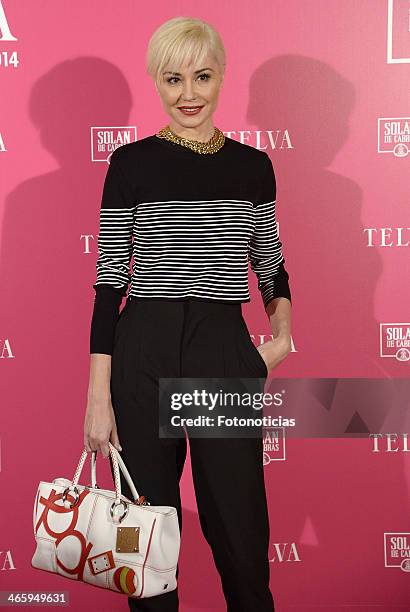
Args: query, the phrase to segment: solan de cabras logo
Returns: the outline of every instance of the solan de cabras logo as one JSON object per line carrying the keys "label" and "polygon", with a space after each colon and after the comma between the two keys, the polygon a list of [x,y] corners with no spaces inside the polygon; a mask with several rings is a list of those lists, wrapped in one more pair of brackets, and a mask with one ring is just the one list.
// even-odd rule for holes
{"label": "solan de cabras logo", "polygon": [[94,162],[105,162],[109,163],[111,155],[116,148],[123,145],[137,140],[137,130],[136,126],[93,126],[91,129],[91,160]]}
{"label": "solan de cabras logo", "polygon": [[410,360],[410,323],[380,323],[380,357],[392,357],[401,362],[406,362]]}
{"label": "solan de cabras logo", "polygon": [[403,571],[410,572],[410,533],[384,533],[384,540],[385,567],[393,567],[402,569]]}
{"label": "solan de cabras logo", "polygon": [[397,157],[406,157],[410,152],[410,117],[397,117],[393,118],[378,118],[378,153],[392,153]]}
{"label": "solan de cabras logo", "polygon": [[286,459],[285,454],[285,427],[263,427],[263,465],[267,465],[272,461],[278,460],[283,461]]}

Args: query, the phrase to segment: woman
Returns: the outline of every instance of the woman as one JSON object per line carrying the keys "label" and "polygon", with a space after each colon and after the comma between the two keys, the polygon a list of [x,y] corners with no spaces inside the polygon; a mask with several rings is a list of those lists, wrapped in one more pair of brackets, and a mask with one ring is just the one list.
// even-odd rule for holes
{"label": "woman", "polygon": [[[169,125],[150,136],[118,148],[113,152],[105,181],[100,214],[99,253],[90,340],[91,366],[84,434],[85,448],[108,456],[108,440],[120,450],[136,486],[152,504],[176,506],[181,530],[182,524],[179,485],[186,454],[186,438],[158,438],[158,379],[162,377],[267,377],[270,371],[290,353],[291,296],[275,219],[276,184],[272,165],[266,153],[226,137],[212,122],[224,76],[225,52],[218,33],[202,20],[179,17],[166,22],[153,35],[149,43],[147,63],[164,108],[170,118]],[[191,438],[190,447],[193,479],[202,531],[211,548],[229,611],[269,612],[275,609],[269,586],[269,529],[262,456],[262,440],[257,438]],[[250,301],[248,286],[248,260],[258,279],[258,285],[275,339],[255,348],[241,313],[241,303]],[[129,598],[130,610],[178,611],[178,589],[145,599]],[[119,306],[129,287],[126,305],[119,316]],[[122,477],[125,495],[131,496]],[[128,269],[133,255],[132,275]]]}

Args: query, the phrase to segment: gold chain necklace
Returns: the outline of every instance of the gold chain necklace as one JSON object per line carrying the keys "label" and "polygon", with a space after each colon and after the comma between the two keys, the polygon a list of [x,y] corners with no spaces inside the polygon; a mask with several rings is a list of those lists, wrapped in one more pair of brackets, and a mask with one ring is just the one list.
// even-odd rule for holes
{"label": "gold chain necklace", "polygon": [[208,141],[204,142],[189,139],[179,136],[172,131],[169,125],[167,125],[156,133],[157,137],[165,139],[185,147],[189,148],[195,152],[201,154],[212,154],[216,152],[224,145],[225,137],[222,131],[215,127],[213,136]]}

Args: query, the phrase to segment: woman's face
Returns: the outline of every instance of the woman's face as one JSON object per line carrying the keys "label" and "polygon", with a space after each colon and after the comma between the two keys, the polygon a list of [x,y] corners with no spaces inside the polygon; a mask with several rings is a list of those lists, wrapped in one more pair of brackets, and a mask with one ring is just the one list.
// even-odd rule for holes
{"label": "woman's face", "polygon": [[[182,130],[192,128],[194,129],[212,127],[212,116],[216,108],[221,85],[223,81],[223,75],[219,65],[209,53],[205,60],[199,65],[191,65],[178,68],[177,72],[173,72],[170,67],[165,67],[156,88],[160,96],[164,109],[171,118],[170,127]],[[180,109],[185,106],[201,108],[191,114]]]}

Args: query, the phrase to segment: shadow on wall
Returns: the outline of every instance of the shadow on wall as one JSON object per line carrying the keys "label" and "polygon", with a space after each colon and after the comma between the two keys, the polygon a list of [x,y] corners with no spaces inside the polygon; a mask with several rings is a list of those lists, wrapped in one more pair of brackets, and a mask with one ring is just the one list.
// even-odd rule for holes
{"label": "shadow on wall", "polygon": [[[377,353],[378,329],[373,310],[375,288],[382,270],[381,259],[376,249],[367,248],[361,217],[362,189],[353,180],[328,169],[349,137],[349,120],[356,103],[356,95],[352,83],[327,64],[315,59],[298,55],[282,55],[267,60],[257,68],[250,79],[249,98],[246,120],[264,134],[267,129],[272,129],[272,142],[265,134],[262,145],[271,155],[277,181],[277,216],[284,254],[289,270],[292,292],[294,297],[293,333],[297,351],[292,357],[298,360],[298,376],[384,376]],[[384,366],[394,372],[397,366],[391,358]]]}

